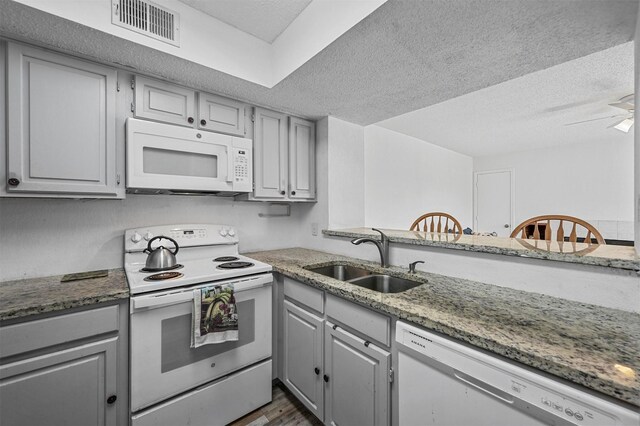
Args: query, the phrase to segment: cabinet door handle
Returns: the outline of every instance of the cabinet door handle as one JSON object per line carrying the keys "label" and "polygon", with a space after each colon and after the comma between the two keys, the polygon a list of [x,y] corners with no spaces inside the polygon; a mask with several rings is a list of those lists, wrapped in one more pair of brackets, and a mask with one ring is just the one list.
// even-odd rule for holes
{"label": "cabinet door handle", "polygon": [[201,119],[200,124],[203,126],[205,126],[207,122],[205,121],[207,120]]}
{"label": "cabinet door handle", "polygon": [[112,395],[107,398],[107,402],[108,404],[112,404],[116,402],[117,398],[117,396],[116,395]]}
{"label": "cabinet door handle", "polygon": [[329,381],[329,377],[326,375],[323,376],[324,381],[328,383]]}
{"label": "cabinet door handle", "polygon": [[188,121],[189,124],[193,124],[194,122],[194,118],[192,117],[188,117],[187,121]]}
{"label": "cabinet door handle", "polygon": [[291,194],[294,195],[296,194],[296,191],[292,191]]}
{"label": "cabinet door handle", "polygon": [[320,370],[317,366],[314,370],[315,374],[318,375],[320,374]]}
{"label": "cabinet door handle", "polygon": [[20,180],[16,178],[9,178],[8,181],[8,185],[13,186],[18,186],[20,184]]}
{"label": "cabinet door handle", "polygon": [[281,191],[280,192],[281,195],[285,195],[287,193],[283,190]]}

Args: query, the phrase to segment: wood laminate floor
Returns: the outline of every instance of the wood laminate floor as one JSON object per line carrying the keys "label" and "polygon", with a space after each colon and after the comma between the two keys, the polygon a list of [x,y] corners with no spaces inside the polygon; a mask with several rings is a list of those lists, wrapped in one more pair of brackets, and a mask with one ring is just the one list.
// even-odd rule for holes
{"label": "wood laminate floor", "polygon": [[287,390],[283,384],[279,383],[273,386],[272,402],[252,412],[240,419],[232,423],[230,426],[261,426],[266,425],[273,426],[278,425],[285,426],[322,426],[322,423],[310,412]]}

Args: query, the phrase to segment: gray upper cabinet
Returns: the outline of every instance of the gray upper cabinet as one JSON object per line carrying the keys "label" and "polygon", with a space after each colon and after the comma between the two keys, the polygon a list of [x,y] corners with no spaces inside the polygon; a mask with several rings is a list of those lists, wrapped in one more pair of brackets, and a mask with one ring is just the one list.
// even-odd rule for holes
{"label": "gray upper cabinet", "polygon": [[254,121],[254,198],[261,199],[287,200],[288,176],[287,170],[288,166],[287,127],[287,115],[259,108],[255,108]]}
{"label": "gray upper cabinet", "polygon": [[118,172],[116,138],[116,73],[114,69],[19,44],[7,43],[7,137],[6,141],[7,163],[0,165],[0,172],[4,170],[5,177],[0,188],[0,196],[30,196],[112,198],[124,198],[124,183]]}
{"label": "gray upper cabinet", "polygon": [[293,199],[302,199],[306,200],[315,199],[315,192],[316,188],[315,179],[315,123],[294,117],[290,117],[289,126],[289,176],[290,186],[289,197]]}
{"label": "gray upper cabinet", "polygon": [[160,121],[168,123],[192,127],[194,122],[195,112],[195,91],[178,86],[144,77],[136,76],[134,85],[135,89],[135,102],[134,117]]}
{"label": "gray upper cabinet", "polygon": [[270,201],[315,201],[316,197],[315,162],[315,123],[260,108],[255,108],[254,117],[254,193],[248,196],[249,200]]}
{"label": "gray upper cabinet", "polygon": [[199,93],[198,124],[198,128],[205,130],[209,130],[244,137],[245,135],[245,104],[234,100],[214,95],[203,93]]}
{"label": "gray upper cabinet", "polygon": [[234,100],[206,93],[199,93],[192,89],[136,75],[134,84],[135,90],[134,117],[147,119],[194,128],[244,137],[245,133],[245,104]]}

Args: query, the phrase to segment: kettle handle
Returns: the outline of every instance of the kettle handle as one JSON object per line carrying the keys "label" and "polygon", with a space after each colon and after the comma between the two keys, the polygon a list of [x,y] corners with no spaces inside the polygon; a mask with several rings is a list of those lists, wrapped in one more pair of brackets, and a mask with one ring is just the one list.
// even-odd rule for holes
{"label": "kettle handle", "polygon": [[176,250],[172,252],[174,256],[178,253],[179,249],[179,246],[177,242],[173,239],[169,237],[163,236],[157,236],[149,240],[147,247],[143,252],[147,253],[151,253],[152,250],[151,245],[153,241],[162,239],[166,239],[170,241],[174,244],[175,249]]}

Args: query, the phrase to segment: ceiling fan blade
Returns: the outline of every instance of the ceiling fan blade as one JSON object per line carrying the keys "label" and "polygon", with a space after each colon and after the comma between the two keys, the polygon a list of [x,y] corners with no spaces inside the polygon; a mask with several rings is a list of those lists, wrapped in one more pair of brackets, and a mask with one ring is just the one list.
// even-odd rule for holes
{"label": "ceiling fan blade", "polygon": [[634,104],[629,102],[615,102],[617,103],[613,103],[607,104],[610,106],[627,110],[634,110]]}
{"label": "ceiling fan blade", "polygon": [[630,94],[621,98],[617,101],[609,104],[607,105],[614,107],[629,110],[634,110],[634,94]]}
{"label": "ceiling fan blade", "polygon": [[625,115],[623,114],[619,114],[611,116],[597,118],[575,122],[569,123],[564,124],[564,126],[568,126],[585,123],[595,121],[607,119],[615,118]]}
{"label": "ceiling fan blade", "polygon": [[633,125],[634,123],[634,119],[632,118],[626,118],[621,121],[610,126],[607,127],[610,128],[614,128],[623,132],[628,133]]}

